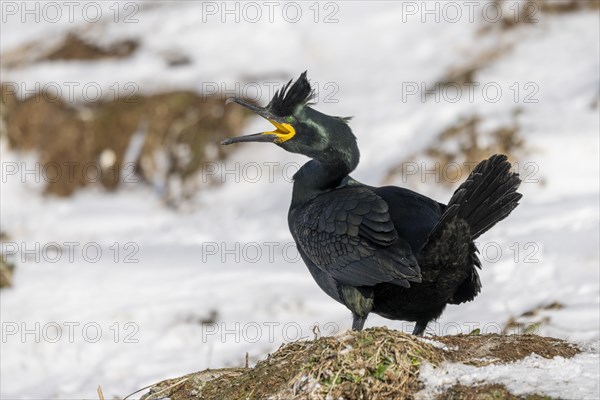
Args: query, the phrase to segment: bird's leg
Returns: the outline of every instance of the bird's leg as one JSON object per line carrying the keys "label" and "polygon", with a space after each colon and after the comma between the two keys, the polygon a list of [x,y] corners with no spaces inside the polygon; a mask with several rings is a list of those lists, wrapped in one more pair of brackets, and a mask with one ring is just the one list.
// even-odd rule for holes
{"label": "bird's leg", "polygon": [[412,333],[414,335],[419,336],[423,336],[423,334],[427,326],[428,322],[429,321],[417,321]]}
{"label": "bird's leg", "polygon": [[369,288],[357,288],[350,286],[341,286],[341,294],[345,304],[352,313],[353,317],[353,322],[352,329],[358,331],[362,330],[367,318],[373,307],[373,291]]}
{"label": "bird's leg", "polygon": [[367,318],[367,316],[362,317],[355,313],[351,313],[353,314],[353,320],[352,329],[356,331],[361,331],[363,328]]}

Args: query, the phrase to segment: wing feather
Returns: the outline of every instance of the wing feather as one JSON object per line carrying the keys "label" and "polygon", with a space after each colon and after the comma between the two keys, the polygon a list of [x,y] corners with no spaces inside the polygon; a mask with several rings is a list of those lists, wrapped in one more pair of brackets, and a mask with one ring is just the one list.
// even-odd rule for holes
{"label": "wing feather", "polygon": [[419,266],[407,242],[400,237],[389,214],[389,206],[384,200],[367,187],[346,187],[319,196],[308,203],[292,211],[290,222],[295,240],[307,256],[318,268],[327,273],[343,284],[355,286],[370,286],[385,282],[389,282],[406,287],[410,286],[409,282],[421,282],[421,275]]}

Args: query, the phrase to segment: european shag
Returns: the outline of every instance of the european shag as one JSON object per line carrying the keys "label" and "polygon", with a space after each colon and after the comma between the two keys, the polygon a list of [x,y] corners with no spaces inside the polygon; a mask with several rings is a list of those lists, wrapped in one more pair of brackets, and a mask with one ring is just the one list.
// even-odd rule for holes
{"label": "european shag", "polygon": [[222,145],[244,142],[271,142],[290,152],[302,154],[311,158],[294,176],[293,194],[288,216],[289,228],[304,262],[321,289],[352,312],[354,330],[361,330],[370,312],[389,319],[415,321],[414,335],[422,335],[428,323],[441,315],[447,304],[458,304],[473,300],[482,288],[477,268],[481,268],[474,240],[510,214],[522,196],[516,191],[521,182],[517,173],[513,173],[505,155],[494,155],[478,164],[454,193],[447,205],[407,189],[393,186],[371,187],[353,179],[348,175],[358,166],[359,154],[356,139],[348,124],[349,119],[326,115],[311,108],[313,92],[305,72],[292,84],[291,80],[276,93],[266,107],[259,107],[238,98],[228,99],[249,109],[271,122],[276,128],[272,131],[226,139]]}

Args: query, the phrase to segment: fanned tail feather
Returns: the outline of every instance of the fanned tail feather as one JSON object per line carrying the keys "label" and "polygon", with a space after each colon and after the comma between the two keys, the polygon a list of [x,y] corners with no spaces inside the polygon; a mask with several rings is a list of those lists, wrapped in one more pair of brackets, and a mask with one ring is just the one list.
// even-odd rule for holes
{"label": "fanned tail feather", "polygon": [[466,222],[470,228],[470,233],[473,240],[492,228],[495,224],[504,219],[516,208],[522,195],[516,191],[521,182],[518,174],[510,171],[511,166],[505,155],[496,154],[478,164],[466,180],[455,192],[449,202],[442,216],[429,237],[435,237],[437,232],[441,230],[448,222],[457,218]]}

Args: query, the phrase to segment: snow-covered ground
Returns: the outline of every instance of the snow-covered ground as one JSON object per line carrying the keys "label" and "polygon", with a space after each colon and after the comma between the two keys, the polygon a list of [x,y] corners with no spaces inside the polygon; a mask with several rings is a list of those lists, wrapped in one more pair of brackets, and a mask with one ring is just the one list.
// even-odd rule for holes
{"label": "snow-covered ground", "polygon": [[[556,15],[536,14],[538,21],[504,32],[481,16],[485,1],[473,8],[473,23],[465,4],[459,21],[439,4],[439,14],[424,14],[422,2],[319,2],[318,16],[312,3],[295,3],[301,10],[299,22],[291,8],[275,7],[271,24],[268,5],[257,3],[263,18],[256,23],[253,11],[236,2],[226,3],[241,15],[225,14],[221,2],[148,2],[121,9],[117,21],[110,3],[103,3],[104,19],[87,24],[76,5],[73,24],[66,15],[55,23],[22,18],[21,3],[2,2],[1,52],[5,53],[28,42],[50,43],[71,29],[101,43],[127,38],[140,39],[141,46],[131,58],[96,62],[44,62],[2,72],[2,82],[16,82],[27,90],[43,84],[96,83],[108,94],[112,86],[135,82],[143,93],[178,88],[199,90],[216,87],[239,92],[245,90],[264,104],[269,100],[269,87],[307,70],[320,92],[318,110],[335,115],[354,115],[351,125],[358,138],[363,160],[353,177],[372,184],[381,184],[389,169],[426,148],[439,132],[462,117],[478,113],[490,129],[508,122],[515,107],[523,110],[519,120],[528,151],[518,170],[529,179],[522,185],[523,201],[510,217],[479,240],[484,251],[483,290],[473,303],[450,307],[430,331],[442,335],[474,330],[499,333],[510,318],[557,301],[565,307],[538,312],[539,333],[581,342],[600,340],[599,211],[599,13],[590,11]],[[151,188],[133,183],[112,194],[91,186],[66,200],[42,196],[32,174],[21,176],[26,161],[31,169],[36,156],[13,154],[2,140],[1,230],[11,235],[1,249],[6,253],[17,250],[14,288],[1,291],[1,398],[97,398],[96,389],[100,384],[106,397],[121,396],[156,381],[207,368],[243,365],[246,351],[253,362],[285,342],[313,335],[312,326],[318,322],[323,335],[350,328],[349,312],[320,291],[295,253],[286,220],[292,185],[286,177],[305,159],[259,143],[240,147],[219,170],[240,168],[240,173],[223,175],[224,184],[202,190],[189,208],[179,212],[166,209]],[[486,50],[502,45],[510,49],[476,74],[472,102],[466,86],[458,102],[447,96],[425,102],[407,90],[436,82],[451,68],[463,66]],[[431,174],[402,184],[446,202],[452,189],[440,185]],[[367,324],[409,330],[411,325],[371,316]],[[193,62],[172,69],[164,59],[166,53],[185,55]],[[248,134],[261,130],[266,124],[257,118],[247,128]],[[246,166],[261,165],[262,178],[256,180]],[[37,246],[41,249],[30,256],[22,261],[22,252]],[[7,174],[8,165],[19,167],[17,175]],[[132,13],[137,22],[125,23],[125,16]],[[485,25],[499,31],[479,33]],[[82,91],[75,88],[75,99],[82,101]],[[563,368],[559,361],[548,368]],[[217,324],[201,324],[213,318]]]}
{"label": "snow-covered ground", "polygon": [[501,384],[514,395],[526,395],[534,393],[561,399],[594,399],[598,397],[600,368],[598,361],[598,347],[594,346],[586,346],[585,352],[570,359],[556,356],[552,359],[546,359],[536,354],[531,355],[517,362],[505,364],[492,364],[484,366],[476,366],[457,363],[444,363],[438,367],[427,364],[421,368],[419,377],[426,387],[414,397],[421,399],[429,399],[457,384],[468,386],[475,386],[485,384]]}

